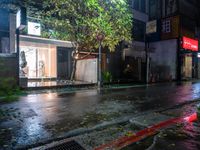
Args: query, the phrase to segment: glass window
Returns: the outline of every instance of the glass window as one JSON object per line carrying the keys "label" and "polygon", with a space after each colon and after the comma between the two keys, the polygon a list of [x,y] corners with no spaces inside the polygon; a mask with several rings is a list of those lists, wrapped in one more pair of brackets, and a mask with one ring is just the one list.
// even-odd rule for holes
{"label": "glass window", "polygon": [[146,6],[145,0],[133,0],[129,3],[132,5],[133,9],[140,11],[145,13],[145,7],[146,9],[145,4]]}
{"label": "glass window", "polygon": [[162,22],[162,32],[165,33],[170,33],[171,31],[171,21],[168,19]]}
{"label": "glass window", "polygon": [[133,8],[137,10],[139,10],[139,1],[141,0],[133,0]]}
{"label": "glass window", "polygon": [[146,4],[145,0],[141,0],[141,10],[142,12],[146,12],[145,7],[146,9]]}
{"label": "glass window", "polygon": [[146,25],[144,22],[138,20],[134,20],[133,35],[134,40],[139,41],[144,41],[144,37]]}
{"label": "glass window", "polygon": [[176,13],[177,9],[177,1],[175,0],[167,0],[166,3],[166,8],[167,14],[168,16],[173,14]]}
{"label": "glass window", "polygon": [[161,0],[150,0],[149,3],[149,14],[150,20],[159,19],[161,16]]}
{"label": "glass window", "polygon": [[0,53],[8,53],[10,52],[9,39],[9,13],[8,11],[4,9],[0,9]]}
{"label": "glass window", "polygon": [[[46,77],[51,78],[55,78],[57,73],[57,69],[56,56],[57,56],[56,49],[56,45],[37,43],[33,42],[29,42],[21,41],[20,44],[20,67],[21,65],[20,72],[20,76],[25,76],[29,78],[29,79],[34,78],[41,78]],[[27,65],[24,65],[24,61],[25,63]]]}

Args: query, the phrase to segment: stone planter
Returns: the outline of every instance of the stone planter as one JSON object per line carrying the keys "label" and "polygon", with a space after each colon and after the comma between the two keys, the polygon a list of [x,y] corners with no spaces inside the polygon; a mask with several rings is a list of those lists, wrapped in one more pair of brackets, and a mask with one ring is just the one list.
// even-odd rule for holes
{"label": "stone planter", "polygon": [[20,86],[20,87],[25,88],[27,87],[28,83],[28,78],[26,77],[20,77],[20,84],[19,82]]}

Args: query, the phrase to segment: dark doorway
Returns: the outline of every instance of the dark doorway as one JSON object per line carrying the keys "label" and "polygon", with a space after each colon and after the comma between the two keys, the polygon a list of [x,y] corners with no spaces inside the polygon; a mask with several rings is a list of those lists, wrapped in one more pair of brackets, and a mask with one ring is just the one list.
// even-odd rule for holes
{"label": "dark doorway", "polygon": [[71,56],[72,50],[71,48],[63,47],[57,47],[57,78],[60,80],[69,80],[70,78],[72,66],[72,60]]}

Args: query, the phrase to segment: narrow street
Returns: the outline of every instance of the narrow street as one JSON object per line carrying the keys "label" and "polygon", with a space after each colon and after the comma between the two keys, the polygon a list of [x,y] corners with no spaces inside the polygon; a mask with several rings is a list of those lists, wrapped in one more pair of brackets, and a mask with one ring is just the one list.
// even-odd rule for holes
{"label": "narrow street", "polygon": [[102,150],[200,150],[200,24],[200,0],[29,0],[0,0],[0,150]]}
{"label": "narrow street", "polygon": [[[194,105],[190,106],[191,101],[199,102],[200,94],[200,82],[186,82],[181,85],[178,85],[174,83],[160,84],[154,85],[120,89],[109,89],[105,90],[100,94],[95,90],[86,90],[74,92],[65,91],[59,92],[52,92],[48,91],[42,94],[30,94],[20,97],[18,101],[7,104],[1,104],[0,108],[1,112],[0,125],[0,141],[1,149],[15,149],[33,145],[60,137],[81,135],[81,132],[75,129],[85,128],[89,129],[105,122],[110,122],[126,118],[134,117],[146,113],[169,108],[176,108],[177,105],[185,104],[184,109],[180,109],[183,115],[194,111]],[[199,125],[197,125],[195,131],[199,130]],[[70,133],[73,130],[78,131]],[[198,141],[193,141],[199,143]]]}

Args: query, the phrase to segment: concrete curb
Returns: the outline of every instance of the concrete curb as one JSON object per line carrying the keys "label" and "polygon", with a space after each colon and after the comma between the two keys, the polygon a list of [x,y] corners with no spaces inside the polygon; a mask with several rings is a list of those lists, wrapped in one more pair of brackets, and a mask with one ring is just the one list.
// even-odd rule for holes
{"label": "concrete curb", "polygon": [[133,135],[131,136],[123,136],[113,141],[106,144],[104,144],[94,149],[97,150],[116,149],[120,149],[125,148],[125,147],[142,140],[143,139],[148,138],[146,137],[152,136],[156,134],[161,130],[173,125],[181,123],[189,122],[193,122],[196,121],[197,117],[197,115],[195,112],[194,114],[182,117],[174,118],[165,120],[161,122],[157,122],[153,125],[151,125],[146,128],[139,131]]}
{"label": "concrete curb", "polygon": [[99,124],[91,128],[81,128],[73,130],[70,131],[65,133],[65,134],[59,136],[59,137],[48,139],[44,141],[43,141],[33,144],[25,146],[19,146],[14,149],[24,150],[38,147],[39,147],[43,145],[45,145],[53,142],[62,140],[76,136],[83,134],[89,133],[95,131],[101,130],[113,125],[125,123],[130,121],[129,120],[133,117],[126,117],[124,118],[123,118],[111,121],[112,122],[105,122],[101,124]]}

